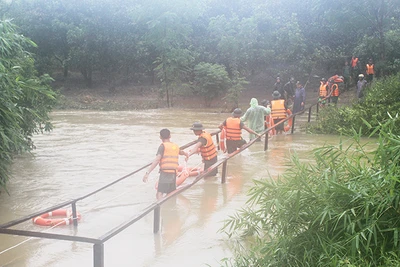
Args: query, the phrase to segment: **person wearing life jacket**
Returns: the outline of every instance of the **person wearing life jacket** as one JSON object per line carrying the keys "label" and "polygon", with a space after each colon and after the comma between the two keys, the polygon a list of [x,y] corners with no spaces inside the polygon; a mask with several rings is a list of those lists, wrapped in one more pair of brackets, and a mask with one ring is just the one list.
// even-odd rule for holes
{"label": "person wearing life jacket", "polygon": [[149,174],[151,173],[154,168],[158,165],[160,166],[160,174],[159,178],[157,191],[156,196],[157,200],[162,198],[166,194],[168,194],[176,189],[176,174],[179,163],[178,162],[179,155],[184,155],[187,161],[189,156],[188,153],[180,149],[178,145],[170,141],[171,135],[169,129],[162,129],[160,132],[160,139],[162,140],[162,144],[159,147],[155,158],[143,178],[143,182],[147,182]]}
{"label": "person wearing life jacket", "polygon": [[337,105],[338,99],[340,94],[338,84],[333,81],[335,80],[330,79],[328,82],[328,86],[330,94],[331,99],[333,104],[336,105]]}
{"label": "person wearing life jacket", "polygon": [[366,65],[366,76],[367,74],[366,81],[369,83],[371,83],[373,79],[375,73],[374,66],[372,59],[369,59],[369,61]]}
{"label": "person wearing life jacket", "polygon": [[319,97],[318,99],[320,107],[324,107],[326,104],[326,98],[328,95],[328,84],[325,78],[322,78],[320,82],[319,93]]}
{"label": "person wearing life jacket", "polygon": [[[281,120],[286,119],[287,115],[286,109],[287,111],[286,101],[283,99],[281,99],[281,95],[278,91],[274,91],[272,95],[273,99],[271,102],[271,115],[275,125],[281,121]],[[277,134],[283,133],[284,129],[284,123],[278,124],[275,128]]]}
{"label": "person wearing life jacket", "polygon": [[350,62],[351,72],[351,76],[354,82],[355,83],[357,79],[357,75],[358,75],[360,70],[359,69],[359,59],[355,56],[353,55]]}
{"label": "person wearing life jacket", "polygon": [[226,145],[228,154],[235,152],[239,148],[240,148],[247,143],[242,137],[242,129],[246,130],[248,133],[252,133],[258,137],[261,137],[261,135],[244,125],[240,118],[242,114],[242,110],[240,108],[236,108],[233,112],[231,117],[227,119],[218,126],[222,130],[225,126],[226,132]]}
{"label": "person wearing life jacket", "polygon": [[[204,165],[204,171],[208,170],[209,167],[216,163],[218,159],[217,156],[217,150],[212,139],[212,136],[204,130],[203,124],[199,122],[195,122],[190,129],[192,130],[194,134],[199,137],[196,143],[188,154],[190,156],[197,152],[200,147],[200,151]],[[216,168],[206,176],[214,176],[218,173],[218,169]]]}

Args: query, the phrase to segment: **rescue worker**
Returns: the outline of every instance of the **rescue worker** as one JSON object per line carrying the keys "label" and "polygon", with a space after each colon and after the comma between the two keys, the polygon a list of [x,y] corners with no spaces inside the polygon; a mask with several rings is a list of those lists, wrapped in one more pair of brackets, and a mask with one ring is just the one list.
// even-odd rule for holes
{"label": "rescue worker", "polygon": [[[274,125],[278,124],[281,120],[286,119],[287,115],[286,109],[287,111],[286,101],[283,99],[281,99],[281,95],[278,91],[274,91],[272,95],[273,99],[271,102],[271,115],[274,122]],[[279,134],[283,133],[284,129],[284,123],[281,123],[275,127],[276,133]]]}
{"label": "rescue worker", "polygon": [[143,182],[147,182],[149,174],[151,173],[154,168],[158,165],[160,166],[160,174],[159,178],[157,191],[156,196],[157,200],[161,199],[164,195],[168,194],[176,189],[176,174],[179,163],[178,161],[179,155],[185,155],[187,161],[188,157],[188,153],[180,149],[178,145],[170,141],[171,135],[169,129],[162,129],[160,132],[160,138],[162,141],[162,143],[159,147],[155,158],[143,178]]}
{"label": "rescue worker", "polygon": [[[259,105],[258,106],[258,101],[256,98],[252,98],[250,102],[250,108],[248,108],[244,115],[241,117],[241,121],[244,122],[248,121],[248,127],[253,130],[257,133],[261,134],[264,130],[265,123],[265,119],[264,118],[271,113],[271,109],[270,108]],[[255,134],[251,134],[249,135],[250,141],[255,138]],[[258,139],[259,142],[262,139]]]}
{"label": "rescue worker", "polygon": [[353,55],[351,59],[350,65],[351,67],[351,76],[355,84],[357,79],[356,79],[359,72],[359,59],[355,56]]}
{"label": "rescue worker", "polygon": [[330,95],[331,100],[334,105],[337,105],[339,94],[340,94],[338,84],[334,82],[335,81],[331,79],[331,80],[327,81],[329,82],[328,84]]}
{"label": "rescue worker", "polygon": [[369,61],[366,65],[366,76],[367,74],[366,81],[369,83],[371,83],[374,77],[375,72],[374,67],[374,65],[372,59],[369,59]]}
{"label": "rescue worker", "polygon": [[325,78],[322,78],[320,82],[319,93],[319,97],[318,99],[320,107],[324,107],[326,104],[326,98],[328,95],[328,83],[327,83]]}
{"label": "rescue worker", "polygon": [[247,143],[246,142],[242,137],[242,129],[245,129],[246,131],[255,135],[258,137],[261,137],[261,135],[244,125],[244,124],[240,119],[242,112],[240,108],[236,108],[233,112],[231,117],[227,119],[218,126],[222,130],[225,126],[226,132],[226,145],[228,154],[234,152],[239,148],[240,148]]}
{"label": "rescue worker", "polygon": [[[193,132],[198,138],[197,142],[188,154],[190,156],[197,152],[200,147],[200,152],[203,160],[204,166],[204,171],[207,171],[209,167],[218,161],[217,155],[217,151],[212,138],[211,134],[207,133],[204,129],[203,125],[199,122],[195,122],[190,129],[194,131]],[[206,176],[214,176],[218,173],[218,169],[216,168]]]}

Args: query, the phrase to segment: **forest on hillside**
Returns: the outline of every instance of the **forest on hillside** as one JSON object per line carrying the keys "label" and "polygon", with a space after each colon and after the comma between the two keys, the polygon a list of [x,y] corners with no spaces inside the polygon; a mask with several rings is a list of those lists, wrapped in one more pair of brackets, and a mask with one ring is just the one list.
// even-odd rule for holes
{"label": "forest on hillside", "polygon": [[158,83],[162,94],[167,96],[167,100],[180,91],[185,91],[211,99],[229,91],[233,97],[249,76],[262,72],[271,77],[281,76],[286,80],[292,75],[304,77],[316,69],[338,74],[345,62],[353,55],[359,57],[361,69],[369,58],[373,59],[378,77],[398,72],[400,68],[400,0],[340,0],[336,1],[320,0],[248,0],[153,0],[149,1],[127,0],[71,0],[67,1],[47,0],[1,0],[0,11],[3,15],[3,20],[10,20],[19,27],[20,32],[38,45],[30,50],[34,55],[36,68],[39,74],[47,73],[54,77],[56,73],[62,73],[60,80],[68,79],[70,73],[79,73],[88,88],[99,82],[109,87],[111,92],[116,86],[126,83]]}

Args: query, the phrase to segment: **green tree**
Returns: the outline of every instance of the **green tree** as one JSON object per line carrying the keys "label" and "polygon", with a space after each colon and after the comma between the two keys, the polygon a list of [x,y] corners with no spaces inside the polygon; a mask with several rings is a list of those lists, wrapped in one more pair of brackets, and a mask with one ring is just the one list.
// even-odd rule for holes
{"label": "green tree", "polygon": [[14,154],[29,150],[34,147],[31,138],[33,134],[51,130],[51,126],[48,115],[52,108],[56,102],[56,95],[51,89],[49,84],[52,79],[47,75],[37,76],[34,66],[34,61],[32,55],[27,52],[27,48],[35,45],[32,41],[17,33],[16,27],[8,20],[0,21],[0,121],[0,185],[4,187],[9,176],[9,166]]}
{"label": "green tree", "polygon": [[194,69],[195,78],[194,79],[194,93],[200,96],[203,96],[205,101],[206,106],[210,106],[212,100],[222,95],[231,85],[231,81],[225,68],[223,65],[213,64],[203,62],[196,65]]}
{"label": "green tree", "polygon": [[146,4],[142,7],[147,11],[150,11],[145,18],[148,26],[148,30],[146,36],[146,40],[149,46],[153,47],[157,53],[157,58],[155,62],[155,69],[158,77],[161,81],[163,86],[161,91],[167,98],[167,105],[169,108],[172,104],[173,90],[175,85],[186,80],[194,63],[194,54],[191,48],[191,40],[188,38],[192,31],[190,21],[202,10],[201,1],[188,6],[186,1],[177,0],[174,2],[159,1]]}

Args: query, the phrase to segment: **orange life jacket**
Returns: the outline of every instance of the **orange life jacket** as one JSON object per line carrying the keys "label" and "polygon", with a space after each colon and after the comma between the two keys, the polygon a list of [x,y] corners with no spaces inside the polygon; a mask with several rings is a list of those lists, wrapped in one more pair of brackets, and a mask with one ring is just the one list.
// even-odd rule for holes
{"label": "orange life jacket", "polygon": [[372,74],[373,76],[374,72],[374,64],[367,64],[366,67],[366,72],[368,75]]}
{"label": "orange life jacket", "polygon": [[240,118],[237,118],[231,117],[226,120],[226,139],[229,140],[241,140],[241,137]]}
{"label": "orange life jacket", "polygon": [[356,66],[358,62],[358,58],[356,58],[352,57],[351,62],[351,66],[352,68],[356,67]]}
{"label": "orange life jacket", "polygon": [[284,100],[282,99],[278,99],[280,100],[272,100],[271,103],[271,114],[273,119],[282,119],[286,118],[287,113],[284,105]]}
{"label": "orange life jacket", "polygon": [[331,96],[339,96],[339,88],[337,84],[332,84],[331,89],[330,89],[332,92]]}
{"label": "orange life jacket", "polygon": [[320,82],[319,95],[321,97],[326,97],[327,95],[327,86],[326,82]]}
{"label": "orange life jacket", "polygon": [[178,160],[179,156],[179,152],[180,150],[178,145],[174,143],[170,142],[163,142],[164,148],[164,154],[161,159],[160,164],[160,170],[167,173],[176,173],[179,164]]}
{"label": "orange life jacket", "polygon": [[211,135],[208,133],[204,132],[199,136],[205,138],[207,142],[206,145],[200,147],[200,151],[202,156],[204,160],[208,160],[212,159],[217,155],[217,151],[212,139]]}

